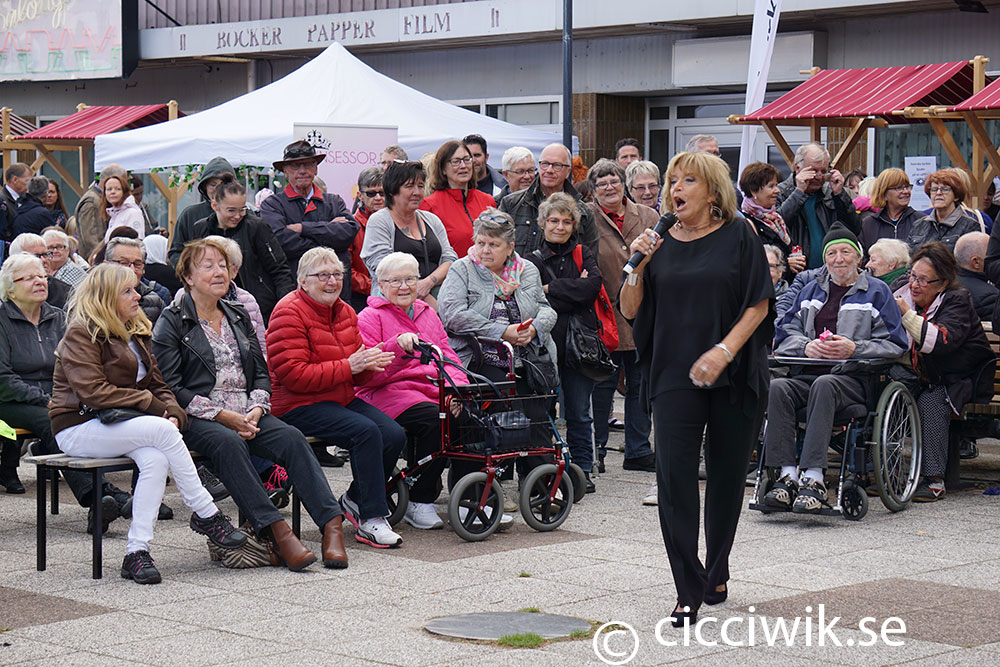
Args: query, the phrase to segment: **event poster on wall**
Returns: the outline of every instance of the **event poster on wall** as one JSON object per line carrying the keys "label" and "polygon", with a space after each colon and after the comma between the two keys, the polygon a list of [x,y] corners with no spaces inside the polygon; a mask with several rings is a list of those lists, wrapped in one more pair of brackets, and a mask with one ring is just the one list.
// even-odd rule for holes
{"label": "event poster on wall", "polygon": [[908,176],[912,186],[910,206],[917,210],[924,210],[930,207],[930,200],[924,189],[926,178],[937,169],[937,158],[933,156],[906,156],[904,160],[904,169]]}
{"label": "event poster on wall", "polygon": [[326,159],[318,166],[318,176],[326,183],[328,192],[341,195],[349,209],[357,193],[357,180],[359,172],[366,168],[379,165],[382,149],[398,142],[398,128],[394,126],[374,126],[295,123],[293,132],[296,140],[305,139],[319,151],[326,154]]}

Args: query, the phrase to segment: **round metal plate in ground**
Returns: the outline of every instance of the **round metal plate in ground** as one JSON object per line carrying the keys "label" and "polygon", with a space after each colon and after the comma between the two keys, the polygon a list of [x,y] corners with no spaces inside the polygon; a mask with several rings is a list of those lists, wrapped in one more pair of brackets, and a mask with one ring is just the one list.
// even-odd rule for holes
{"label": "round metal plate in ground", "polygon": [[492,612],[466,614],[433,618],[425,625],[425,629],[434,634],[455,638],[474,640],[497,640],[504,636],[534,633],[545,639],[552,639],[566,637],[577,631],[589,632],[592,626],[589,622],[572,617],[542,613],[522,612]]}

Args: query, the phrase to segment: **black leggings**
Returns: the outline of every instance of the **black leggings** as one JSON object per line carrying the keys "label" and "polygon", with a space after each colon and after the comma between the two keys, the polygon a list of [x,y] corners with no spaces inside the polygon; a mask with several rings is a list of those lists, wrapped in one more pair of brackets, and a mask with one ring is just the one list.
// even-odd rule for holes
{"label": "black leggings", "polygon": [[[396,421],[403,427],[407,434],[406,455],[408,466],[412,467],[420,459],[440,449],[440,423],[438,405],[429,401],[415,404],[396,417]],[[409,490],[410,501],[422,503],[434,503],[442,489],[441,476],[448,459],[442,456],[424,466],[419,472],[418,478]]]}

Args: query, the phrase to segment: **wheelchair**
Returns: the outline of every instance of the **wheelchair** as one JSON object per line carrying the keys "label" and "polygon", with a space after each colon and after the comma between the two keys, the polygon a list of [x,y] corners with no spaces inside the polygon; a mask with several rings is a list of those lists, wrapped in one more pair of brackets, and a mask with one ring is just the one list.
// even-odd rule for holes
{"label": "wheelchair", "polygon": [[[904,383],[891,379],[889,369],[896,360],[847,360],[840,365],[849,364],[851,375],[861,379],[865,386],[868,403],[851,405],[835,414],[830,446],[841,456],[836,503],[832,506],[826,505],[817,514],[825,516],[842,516],[847,520],[859,521],[868,513],[868,491],[874,485],[884,506],[891,512],[903,511],[909,505],[920,478],[922,446],[920,420],[915,399]],[[763,436],[759,445],[755,484],[748,508],[767,514],[792,511],[764,504],[764,498],[778,478],[778,469],[766,467]],[[816,366],[816,358],[770,357],[771,366]],[[797,450],[801,452],[807,410],[803,408],[797,411]],[[765,419],[764,434],[768,427]]]}
{"label": "wheelchair", "polygon": [[[445,456],[450,463],[458,461],[475,464],[480,469],[454,479],[453,468],[449,468],[449,520],[454,531],[466,541],[483,541],[499,528],[503,516],[504,494],[498,477],[520,457],[544,457],[551,461],[534,467],[521,481],[518,501],[520,512],[526,523],[537,531],[553,531],[565,521],[576,499],[575,478],[584,476],[581,469],[567,459],[565,443],[532,444],[531,427],[550,427],[549,417],[532,421],[526,415],[534,411],[528,405],[551,401],[555,397],[543,395],[518,396],[516,390],[513,347],[505,341],[479,339],[480,344],[489,344],[506,353],[510,365],[506,381],[494,382],[445,358],[436,347],[420,341],[415,347],[414,356],[436,367],[441,441],[441,448],[401,469],[397,468],[387,482],[386,491],[390,515],[388,520],[393,526],[403,518],[409,499],[409,488],[432,461]],[[458,366],[473,382],[466,385],[455,385],[445,371],[446,365]],[[450,417],[448,406],[451,397],[456,397],[462,408],[460,418]]]}

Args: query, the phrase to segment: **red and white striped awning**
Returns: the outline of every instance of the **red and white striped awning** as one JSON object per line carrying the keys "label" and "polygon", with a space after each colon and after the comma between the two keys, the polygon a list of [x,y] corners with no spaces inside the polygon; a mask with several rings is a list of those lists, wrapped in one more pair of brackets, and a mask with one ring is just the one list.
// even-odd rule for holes
{"label": "red and white striped awning", "polygon": [[9,114],[11,135],[18,137],[36,130],[35,124],[13,113]]}
{"label": "red and white striped awning", "polygon": [[1000,79],[997,79],[964,101],[949,109],[949,111],[971,111],[994,110],[1000,109]]}
{"label": "red and white striped awning", "polygon": [[880,117],[891,123],[911,122],[891,113],[912,106],[955,105],[972,95],[973,83],[973,65],[968,61],[948,63],[863,69],[823,70],[773,102],[746,116],[743,120],[762,120],[777,121],[801,119]]}
{"label": "red and white striped awning", "polygon": [[93,140],[96,136],[124,129],[134,129],[167,121],[169,117],[167,104],[162,104],[134,106],[91,106],[23,135],[22,140]]}

